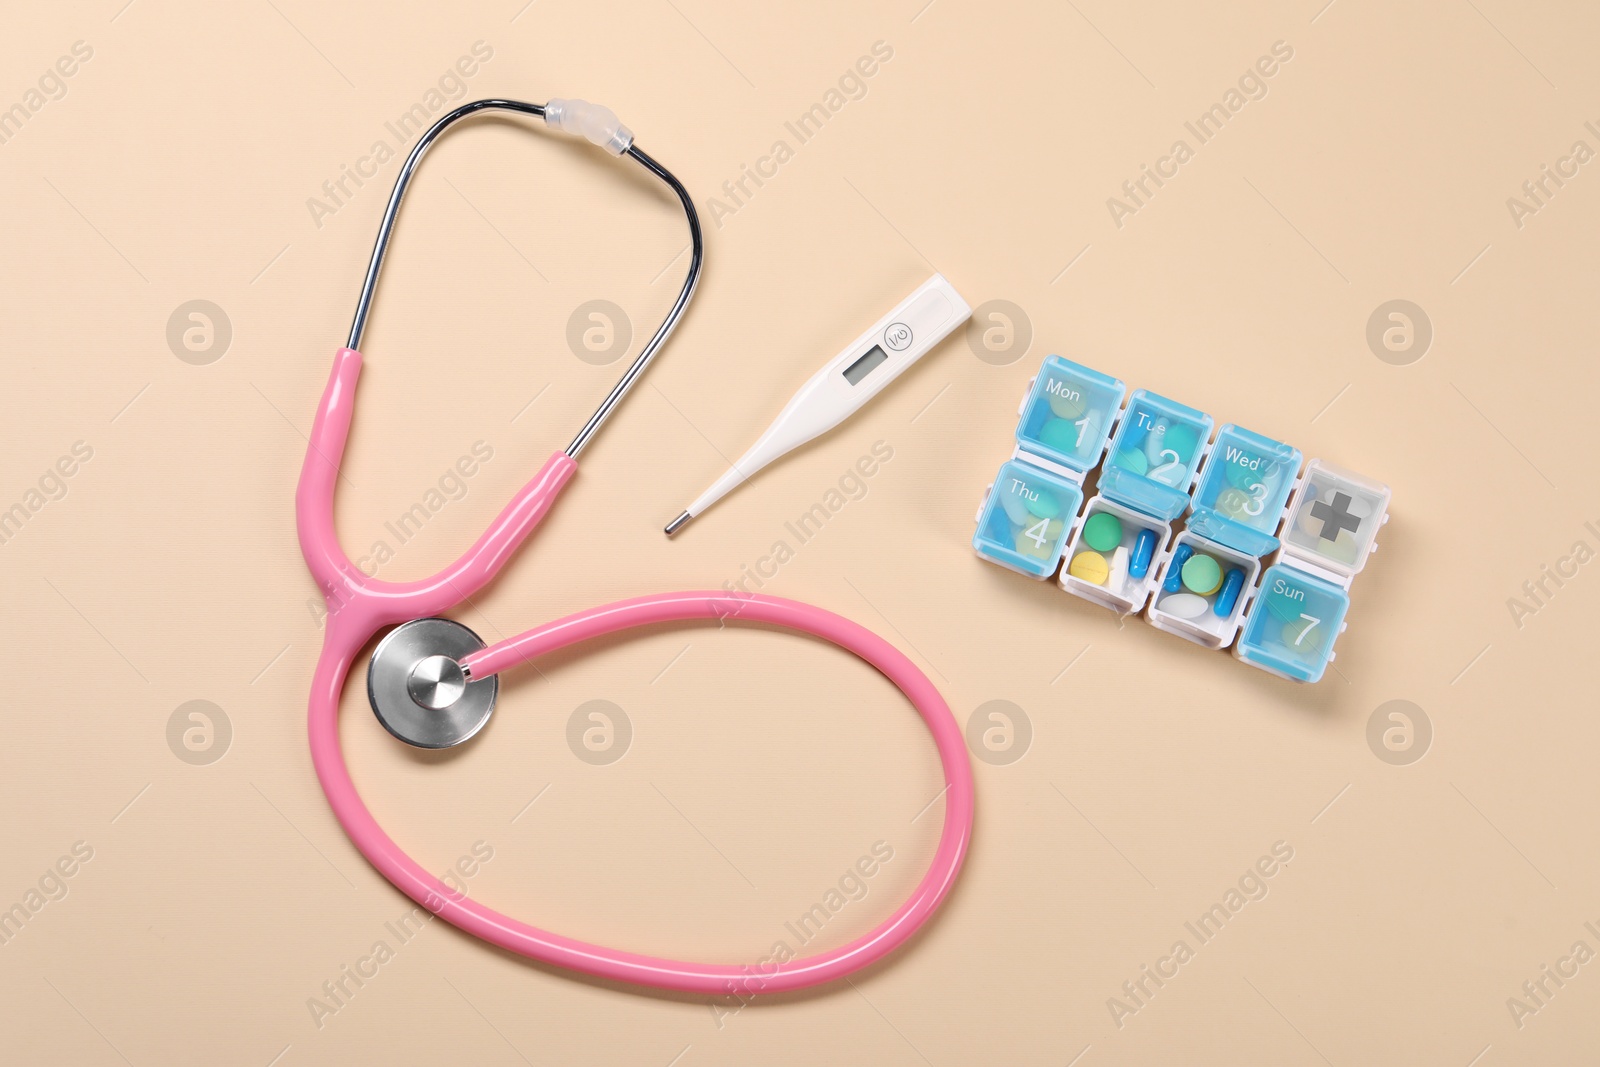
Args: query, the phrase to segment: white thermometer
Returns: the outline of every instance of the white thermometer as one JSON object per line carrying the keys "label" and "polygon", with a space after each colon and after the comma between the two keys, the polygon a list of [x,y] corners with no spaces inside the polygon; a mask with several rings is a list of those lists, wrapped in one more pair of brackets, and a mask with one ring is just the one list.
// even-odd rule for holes
{"label": "white thermometer", "polygon": [[824,366],[795,394],[783,411],[749,451],[664,529],[669,538],[718,500],[774,460],[842,423],[966,320],[972,309],[942,276],[937,273]]}

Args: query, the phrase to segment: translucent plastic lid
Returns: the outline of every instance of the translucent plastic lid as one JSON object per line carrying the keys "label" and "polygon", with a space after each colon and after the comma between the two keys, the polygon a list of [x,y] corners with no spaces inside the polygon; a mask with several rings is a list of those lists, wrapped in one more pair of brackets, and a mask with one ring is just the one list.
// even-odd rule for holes
{"label": "translucent plastic lid", "polygon": [[1303,457],[1298,449],[1230,423],[1221,428],[1205,462],[1193,499],[1195,510],[1187,526],[1202,537],[1257,557],[1266,556],[1280,544],[1273,534],[1277,530]]}
{"label": "translucent plastic lid", "polygon": [[975,550],[987,559],[1037,579],[1045,579],[1055,572],[1083,499],[1082,488],[1065,477],[1013,459],[1001,467],[980,513],[973,543]]}
{"label": "translucent plastic lid", "polygon": [[1206,452],[1214,420],[1209,415],[1142,389],[1131,394],[1099,481],[1100,492],[1114,500],[1164,520],[1175,519],[1189,508],[1189,491],[1195,471]]}
{"label": "translucent plastic lid", "polygon": [[1016,442],[1024,449],[1073,470],[1087,472],[1099,462],[1115,416],[1126,390],[1122,381],[1052,354],[1045,360],[1024,403],[1016,431]]}
{"label": "translucent plastic lid", "polygon": [[1300,485],[1289,504],[1289,520],[1282,534],[1286,553],[1348,577],[1360,571],[1372,549],[1375,535],[1386,519],[1391,492],[1388,486],[1313,458],[1308,465]]}
{"label": "translucent plastic lid", "polygon": [[1318,682],[1333,657],[1333,644],[1341,631],[1349,603],[1346,590],[1290,566],[1275,563],[1262,575],[1260,597],[1249,607],[1249,616],[1235,651],[1240,659],[1286,678],[1304,682]]}

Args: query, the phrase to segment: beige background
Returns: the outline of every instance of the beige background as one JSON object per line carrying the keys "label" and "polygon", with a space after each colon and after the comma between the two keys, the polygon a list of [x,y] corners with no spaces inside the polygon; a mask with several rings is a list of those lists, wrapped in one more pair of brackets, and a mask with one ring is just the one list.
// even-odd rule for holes
{"label": "beige background", "polygon": [[[94,855],[0,952],[0,1026],[8,1062],[290,1065],[359,1062],[697,1064],[1567,1064],[1599,1055],[1600,963],[1589,963],[1519,1028],[1506,1003],[1600,924],[1591,656],[1600,580],[1585,567],[1519,628],[1506,602],[1581,539],[1597,549],[1592,300],[1600,182],[1590,163],[1519,229],[1505,203],[1600,121],[1593,12],[1574,2],[1118,4],[828,3],[774,7],[695,1],[324,5],[304,0],[102,0],[5,12],[0,107],[16,102],[79,40],[94,55],[0,152],[5,417],[0,420],[0,507],[17,503],[80,440],[94,455],[0,552],[7,676],[0,907],[18,903],[77,841]],[[738,212],[707,226],[708,271],[688,318],[529,548],[463,620],[491,639],[620,596],[734,579],[880,438],[895,458],[766,588],[855,618],[896,641],[938,682],[962,723],[987,700],[1014,701],[1032,723],[1032,748],[1011,765],[976,764],[979,817],[965,875],[925,936],[851,983],[740,1010],[573,979],[429,925],[320,1028],[306,1005],[409,907],[343,838],[310,771],[303,706],[321,635],[293,533],[292,494],[313,409],[347,325],[395,161],[317,227],[306,205],[479,40],[492,49],[466,94],[601,99],[708,205],[878,40],[894,58]],[[823,933],[835,945],[887,916],[930,857],[942,807],[932,745],[893,689],[845,654],[767,632],[686,628],[600,646],[510,678],[487,736],[446,759],[418,758],[381,733],[352,684],[343,723],[354,774],[382,823],[434,870],[486,844],[473,895],[549,928],[643,951],[752,960],[880,839],[896,856]],[[506,121],[459,132],[437,146],[410,199],[364,348],[370,359],[338,504],[343,543],[358,555],[480,440],[494,456],[381,573],[420,577],[448,561],[583,419],[622,368],[580,362],[564,341],[572,309],[595,298],[627,308],[636,347],[669,305],[686,261],[676,208],[631,169]],[[1359,582],[1335,673],[1298,688],[978,561],[969,549],[973,509],[1008,447],[1023,384],[1047,353],[1061,352],[1392,484],[1394,517]],[[1007,299],[1025,310],[1032,345],[996,367],[957,334],[844,429],[780,464],[669,544],[659,527],[752,440],[806,375],[936,268],[975,304]],[[1105,205],[1278,40],[1295,53],[1251,103],[1120,229]],[[1282,840],[1295,859],[1139,1012],[1116,1023],[1107,1007],[1258,859]],[[633,723],[631,750],[609,767],[580,762],[565,743],[568,716],[589,699],[614,701]],[[1367,317],[1396,297],[1425,308],[1436,335],[1421,361],[1395,367],[1367,348]],[[1433,724],[1431,750],[1407,767],[1381,762],[1365,738],[1375,708],[1412,700]],[[221,306],[234,334],[222,359],[192,366],[168,348],[168,317],[195,298]],[[166,741],[174,709],[198,698],[224,710],[233,738],[216,763],[184,763]]]}

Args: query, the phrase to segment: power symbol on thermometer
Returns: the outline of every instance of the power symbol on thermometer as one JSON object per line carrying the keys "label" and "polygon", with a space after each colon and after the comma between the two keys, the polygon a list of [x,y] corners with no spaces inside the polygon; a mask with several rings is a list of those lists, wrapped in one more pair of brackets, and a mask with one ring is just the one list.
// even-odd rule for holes
{"label": "power symbol on thermometer", "polygon": [[910,327],[902,322],[896,322],[887,327],[885,334],[885,342],[892,351],[903,351],[911,345],[913,337]]}

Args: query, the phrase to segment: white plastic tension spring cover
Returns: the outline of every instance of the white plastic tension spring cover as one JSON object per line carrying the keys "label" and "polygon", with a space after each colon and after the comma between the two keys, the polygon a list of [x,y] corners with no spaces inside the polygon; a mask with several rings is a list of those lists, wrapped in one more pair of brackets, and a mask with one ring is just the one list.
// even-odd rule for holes
{"label": "white plastic tension spring cover", "polygon": [[545,105],[544,118],[549,128],[584,137],[611,154],[621,156],[633,143],[633,134],[608,107],[579,99],[551,99]]}

